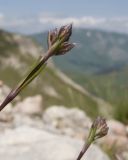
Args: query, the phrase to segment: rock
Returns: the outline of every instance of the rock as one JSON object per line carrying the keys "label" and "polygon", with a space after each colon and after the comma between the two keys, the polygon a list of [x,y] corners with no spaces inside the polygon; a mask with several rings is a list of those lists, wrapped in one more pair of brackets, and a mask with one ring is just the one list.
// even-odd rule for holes
{"label": "rock", "polygon": [[12,112],[13,108],[11,103],[7,105],[0,113],[0,133],[1,133],[8,128],[12,127],[13,122],[14,118],[13,111]]}
{"label": "rock", "polygon": [[15,112],[21,113],[24,114],[31,116],[32,115],[41,115],[42,113],[42,108],[43,110],[42,103],[42,96],[40,95],[39,95],[32,97],[28,97],[21,102],[17,103],[15,107]]}
{"label": "rock", "polygon": [[124,136],[122,136],[111,134],[109,135],[108,133],[108,135],[104,137],[104,138],[100,140],[100,143],[108,147],[109,148],[111,148],[113,145],[116,151],[117,150],[121,148],[124,149],[127,147],[128,147],[128,138]]}
{"label": "rock", "polygon": [[[11,122],[13,120],[12,109],[13,108],[11,103],[9,103],[0,113],[0,122]],[[0,104],[1,104],[10,91],[10,88],[5,85],[4,85],[2,81],[0,81]]]}
{"label": "rock", "polygon": [[2,84],[1,80],[0,82],[1,83],[0,88],[0,103],[2,103],[2,102],[7,95],[10,91],[10,88],[7,86]]}
{"label": "rock", "polygon": [[4,81],[0,80],[0,87],[2,87],[4,83],[2,82]]}
{"label": "rock", "polygon": [[85,138],[88,134],[89,127],[91,126],[91,121],[89,117],[87,117],[87,116],[83,111],[76,108],[68,109],[62,106],[52,106],[45,111],[43,115],[43,120],[45,124],[52,127],[53,128],[55,128],[60,131],[61,134],[65,134],[70,136],[75,137],[82,139],[86,139]]}
{"label": "rock", "polygon": [[44,90],[45,94],[48,94],[46,95],[53,97],[61,99],[59,98],[61,98],[59,94],[57,92],[54,87],[47,85],[49,86],[45,86],[43,90]]}
{"label": "rock", "polygon": [[[1,133],[7,128],[11,127],[12,125],[13,120],[14,118],[13,113],[12,109],[13,111],[13,107],[11,103],[9,103],[0,113],[0,133]],[[10,88],[7,86],[0,80],[0,104],[1,104],[10,91]]]}
{"label": "rock", "polygon": [[[23,126],[12,130],[8,130],[3,134],[0,135],[0,155],[1,159],[8,160],[26,160],[24,159],[31,160],[72,160],[76,159],[77,156],[82,147],[84,142],[82,141],[67,137],[68,136],[55,135],[50,133],[43,130],[33,128],[25,126]],[[95,160],[93,159],[100,160],[109,160],[109,159],[106,154],[101,151],[98,146],[92,145],[87,152],[83,159],[90,160]]]}
{"label": "rock", "polygon": [[128,138],[128,124],[126,127],[126,132]]}
{"label": "rock", "polygon": [[30,116],[18,113],[19,114],[15,114],[13,123],[13,127],[18,127],[24,125],[25,125],[37,128],[43,128],[44,127],[43,123],[41,119],[41,117],[37,116]]}
{"label": "rock", "polygon": [[107,136],[106,136],[98,142],[100,142],[100,144],[104,145],[110,149],[110,148],[114,146],[115,151],[116,150],[120,150],[120,148],[125,149],[127,146],[128,148],[128,139],[126,135],[126,128],[122,123],[115,120],[110,120],[106,122],[108,123],[107,124],[109,128],[109,130]]}
{"label": "rock", "polygon": [[[9,93],[11,89],[0,80],[0,105]],[[20,98],[18,95],[15,99],[15,101],[21,100],[20,99]],[[8,107],[5,108],[10,108],[13,107],[12,106],[11,102],[10,104],[9,102]],[[11,107],[10,107],[10,106],[11,106]]]}
{"label": "rock", "polygon": [[128,151],[126,151],[122,153],[122,159],[124,160],[128,160]]}
{"label": "rock", "polygon": [[126,136],[126,128],[121,122],[114,120],[109,120],[107,123],[109,127],[109,134],[113,134],[122,136]]}
{"label": "rock", "polygon": [[0,113],[0,122],[6,122],[4,123],[11,122],[12,122],[14,117],[13,113],[12,109],[13,110],[12,104],[8,104]]}

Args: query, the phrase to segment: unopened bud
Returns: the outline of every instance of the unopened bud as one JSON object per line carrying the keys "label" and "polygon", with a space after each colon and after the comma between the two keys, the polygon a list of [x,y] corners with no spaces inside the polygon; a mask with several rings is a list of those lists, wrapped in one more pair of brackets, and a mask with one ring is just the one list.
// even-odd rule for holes
{"label": "unopened bud", "polygon": [[107,135],[109,127],[108,129],[108,127],[105,119],[101,117],[98,117],[94,122],[92,125],[92,129],[95,129],[96,131],[94,139],[95,140],[99,138],[101,138]]}
{"label": "unopened bud", "polygon": [[61,46],[59,50],[55,55],[57,56],[58,55],[62,55],[66,54],[66,52],[70,51],[73,47],[74,49],[75,44],[73,43],[64,42]]}
{"label": "unopened bud", "polygon": [[60,29],[59,34],[59,38],[64,40],[62,41],[65,42],[69,40],[72,33],[72,24],[64,26],[63,25]]}
{"label": "unopened bud", "polygon": [[96,118],[96,120],[94,120],[94,121],[90,129],[90,130],[87,140],[82,149],[77,158],[77,160],[80,160],[83,156],[87,150],[90,146],[95,140],[104,136],[108,133],[108,128],[106,122],[107,121],[103,118],[100,117]]}
{"label": "unopened bud", "polygon": [[68,42],[72,33],[72,24],[64,26],[63,26],[59,29],[54,29],[54,30],[49,32],[48,35],[48,48],[51,49],[50,56],[57,55],[62,55],[71,50],[75,45],[76,44],[70,43]]}
{"label": "unopened bud", "polygon": [[56,42],[58,35],[58,30],[56,29],[52,30],[54,31],[49,31],[48,36],[48,48],[49,48]]}

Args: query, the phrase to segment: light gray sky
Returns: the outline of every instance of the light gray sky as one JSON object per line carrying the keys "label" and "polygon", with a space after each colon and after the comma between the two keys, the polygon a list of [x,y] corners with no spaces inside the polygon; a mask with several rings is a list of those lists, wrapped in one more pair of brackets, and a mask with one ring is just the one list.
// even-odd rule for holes
{"label": "light gray sky", "polygon": [[123,32],[127,32],[128,34],[128,0],[0,0],[0,28],[5,29],[11,31],[29,34],[31,33],[43,31],[47,29],[47,30],[54,27],[73,22],[73,23],[75,27],[90,28],[95,28],[109,30]]}

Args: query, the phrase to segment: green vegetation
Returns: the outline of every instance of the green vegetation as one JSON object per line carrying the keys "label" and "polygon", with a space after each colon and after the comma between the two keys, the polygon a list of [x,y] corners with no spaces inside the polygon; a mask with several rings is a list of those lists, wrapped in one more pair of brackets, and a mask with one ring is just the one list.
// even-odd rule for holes
{"label": "green vegetation", "polygon": [[113,116],[114,118],[127,124],[128,122],[128,83],[128,66],[125,67],[121,69],[123,70],[117,71],[111,71],[110,73],[102,74],[88,75],[76,74],[69,74],[74,81],[75,79],[75,81],[83,86],[94,95],[98,96],[105,100],[106,101],[110,102],[114,108],[114,114]]}
{"label": "green vegetation", "polygon": [[[45,71],[42,72],[40,76],[33,81],[20,95],[22,99],[26,97],[27,96],[32,96],[37,94],[41,94],[43,96],[44,108],[48,107],[52,105],[64,105],[67,107],[78,107],[86,111],[86,113],[90,115],[92,117],[96,117],[99,112],[98,105],[96,101],[92,97],[85,94],[80,91],[74,87],[74,86],[67,83],[57,74],[56,68],[52,65],[47,67]],[[29,54],[27,49],[27,52],[23,52],[20,48],[20,47],[24,47],[22,43],[26,40],[26,37],[22,37],[22,41],[17,42],[17,44],[14,38],[15,35],[1,31],[0,34],[0,38],[3,44],[4,48],[0,46],[1,51],[2,51],[0,55],[0,63],[1,67],[0,70],[0,79],[6,84],[10,87],[12,88],[23,78],[26,73],[26,68],[28,68],[32,65],[35,60],[35,59],[31,53],[31,49]],[[28,37],[28,41],[32,41],[36,48],[40,47],[30,39]],[[13,59],[14,63],[9,59]],[[37,59],[38,57],[39,56],[37,52]],[[18,65],[19,67],[16,66]]]}
{"label": "green vegetation", "polygon": [[[117,119],[126,123],[128,123],[128,88],[127,90],[128,84],[128,35],[111,32],[106,32],[98,30],[84,29],[75,29],[73,33],[72,41],[77,43],[76,49],[72,50],[70,54],[64,56],[57,59],[53,59],[56,65],[66,74],[70,77],[76,82],[83,86],[90,92],[94,95],[102,98],[110,103],[114,106],[114,112],[113,116]],[[39,34],[32,36],[40,42],[45,40],[46,33]]]}
{"label": "green vegetation", "polygon": [[128,108],[127,110],[128,104],[128,80],[128,68],[126,65],[126,67],[122,69],[123,70],[117,72],[116,70],[114,73],[114,71],[108,74],[102,75],[96,75],[88,78],[92,80],[86,80],[87,83],[83,85],[88,89],[88,90],[94,94],[99,96],[108,101],[114,106],[114,118],[115,118],[126,123],[128,122]]}
{"label": "green vegetation", "polygon": [[[76,48],[72,50],[70,54],[65,55],[64,57],[54,58],[54,63],[58,66],[64,71],[68,73],[68,71],[71,73],[79,73],[89,75],[96,74],[100,74],[109,72],[112,70],[118,70],[125,66],[126,63],[127,65],[128,59],[128,52],[127,54],[128,48],[128,36],[124,34],[112,33],[97,30],[85,29],[74,29],[72,37],[72,42],[76,42]],[[45,42],[46,37],[46,33],[40,33],[42,34],[33,35],[32,37],[36,39],[37,41],[45,46],[46,46],[46,40]]]}

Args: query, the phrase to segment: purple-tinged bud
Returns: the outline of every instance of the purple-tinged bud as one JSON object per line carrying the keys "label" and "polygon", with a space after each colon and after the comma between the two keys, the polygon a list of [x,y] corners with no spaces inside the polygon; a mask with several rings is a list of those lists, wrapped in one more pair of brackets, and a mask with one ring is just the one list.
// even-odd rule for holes
{"label": "purple-tinged bud", "polygon": [[115,156],[116,160],[123,160],[117,153]]}
{"label": "purple-tinged bud", "polygon": [[108,127],[105,119],[101,117],[98,117],[94,122],[92,125],[92,129],[95,129],[96,130],[94,140],[95,140],[99,138],[101,138],[107,135],[109,127],[108,129]]}
{"label": "purple-tinged bud", "polygon": [[54,55],[62,55],[71,50],[75,45],[72,43],[70,43],[68,42],[72,33],[72,24],[63,26],[59,29],[54,29],[54,30],[49,32],[48,35],[48,49],[50,50],[49,55],[50,57]]}
{"label": "purple-tinged bud", "polygon": [[69,41],[70,37],[72,33],[72,24],[68,24],[70,25],[63,26],[60,28],[59,33],[60,34],[58,34],[60,39],[63,39],[63,42]]}
{"label": "purple-tinged bud", "polygon": [[65,53],[69,51],[76,46],[74,45],[76,44],[72,43],[64,42],[58,50],[58,53],[57,51],[55,55],[57,56],[58,55],[62,55],[67,54]]}
{"label": "purple-tinged bud", "polygon": [[58,32],[57,28],[52,31],[49,31],[48,36],[48,48],[50,48],[56,41],[58,37]]}
{"label": "purple-tinged bud", "polygon": [[90,146],[96,139],[101,138],[107,134],[108,132],[108,128],[106,122],[107,121],[103,118],[100,117],[96,118],[96,121],[95,119],[90,129],[90,131],[87,139],[86,142],[83,147],[77,158],[77,160],[80,160],[83,156],[87,150]]}

